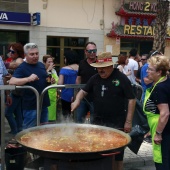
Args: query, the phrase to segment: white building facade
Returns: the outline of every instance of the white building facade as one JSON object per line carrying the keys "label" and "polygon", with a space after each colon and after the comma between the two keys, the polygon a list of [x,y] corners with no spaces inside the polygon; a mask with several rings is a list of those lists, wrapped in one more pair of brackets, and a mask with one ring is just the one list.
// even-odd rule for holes
{"label": "white building facade", "polygon": [[[40,61],[43,55],[47,54],[51,54],[56,59],[55,61],[59,69],[64,65],[64,51],[69,49],[73,49],[77,51],[81,60],[84,56],[84,47],[86,42],[91,41],[95,42],[97,46],[98,52],[104,51],[108,51],[112,52],[115,57],[121,52],[126,52],[127,55],[130,49],[134,47],[140,51],[141,39],[126,38],[125,42],[121,36],[108,36],[115,26],[122,24],[121,16],[116,14],[124,3],[137,2],[142,0],[128,0],[125,2],[122,0],[12,0],[10,1],[0,0],[0,38],[1,36],[0,45],[0,55],[6,55],[8,45],[13,42],[21,42],[23,45],[28,42],[35,42],[39,46],[40,54]],[[23,12],[30,15],[31,20],[34,13],[40,14],[40,25],[32,25],[35,24],[36,17],[34,17],[34,22],[24,21],[28,16],[23,15]],[[12,15],[12,17],[17,14],[20,13],[19,17],[16,18],[21,18],[22,22],[18,21],[12,22],[9,16]],[[170,51],[167,45],[166,52]],[[151,3],[155,2],[151,0],[147,0]],[[148,41],[147,39],[143,41]]]}

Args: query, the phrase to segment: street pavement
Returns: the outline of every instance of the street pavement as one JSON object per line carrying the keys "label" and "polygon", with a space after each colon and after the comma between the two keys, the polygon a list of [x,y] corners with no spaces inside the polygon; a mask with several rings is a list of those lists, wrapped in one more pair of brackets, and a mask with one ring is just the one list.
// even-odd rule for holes
{"label": "street pavement", "polygon": [[141,146],[137,154],[133,153],[128,147],[125,149],[124,162],[124,170],[155,170],[153,159],[152,150],[152,144],[150,143],[148,143],[144,141]]}
{"label": "street pavement", "polygon": [[148,166],[138,167],[128,168],[124,168],[124,170],[155,170],[155,166],[153,164],[152,166]]}

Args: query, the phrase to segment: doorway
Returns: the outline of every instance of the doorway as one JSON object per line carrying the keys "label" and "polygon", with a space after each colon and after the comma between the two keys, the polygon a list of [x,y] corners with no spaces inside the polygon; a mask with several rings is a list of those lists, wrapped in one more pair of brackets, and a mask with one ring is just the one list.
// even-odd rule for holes
{"label": "doorway", "polygon": [[129,55],[130,50],[133,48],[137,49],[137,50],[140,55],[145,54],[150,54],[148,53],[152,50],[153,42],[154,41],[149,40],[149,41],[147,40],[143,41],[136,39],[130,39],[132,40],[128,39],[129,40],[125,39],[121,39],[121,44],[120,53],[122,54]]}

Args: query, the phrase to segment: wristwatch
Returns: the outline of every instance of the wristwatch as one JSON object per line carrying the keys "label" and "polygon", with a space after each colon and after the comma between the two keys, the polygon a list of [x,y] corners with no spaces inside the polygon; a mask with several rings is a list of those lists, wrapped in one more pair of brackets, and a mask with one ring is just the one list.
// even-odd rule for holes
{"label": "wristwatch", "polygon": [[156,131],[157,136],[158,135],[162,135],[162,132],[160,132]]}

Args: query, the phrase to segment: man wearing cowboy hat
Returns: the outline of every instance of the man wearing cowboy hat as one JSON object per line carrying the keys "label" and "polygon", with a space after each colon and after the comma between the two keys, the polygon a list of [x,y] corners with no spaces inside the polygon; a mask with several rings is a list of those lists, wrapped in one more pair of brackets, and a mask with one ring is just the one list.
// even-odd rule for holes
{"label": "man wearing cowboy hat", "polygon": [[[81,100],[89,93],[93,93],[94,111],[94,118],[93,123],[95,124],[102,125],[119,129],[123,129],[126,133],[131,132],[133,115],[135,107],[136,102],[131,83],[127,77],[127,76],[122,73],[117,69],[113,67],[112,56],[110,52],[104,52],[99,54],[97,58],[96,63],[92,63],[91,66],[96,67],[99,73],[90,78],[84,88],[80,90],[71,106],[73,112],[79,105]],[[123,170],[123,152],[115,156],[115,162],[112,168],[118,170]]]}

